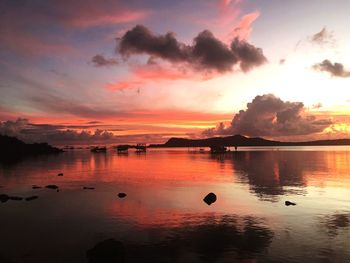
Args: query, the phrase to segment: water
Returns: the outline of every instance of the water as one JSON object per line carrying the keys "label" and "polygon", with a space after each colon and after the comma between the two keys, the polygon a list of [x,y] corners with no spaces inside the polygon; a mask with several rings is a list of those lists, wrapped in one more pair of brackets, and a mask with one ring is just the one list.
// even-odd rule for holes
{"label": "water", "polygon": [[[126,262],[347,262],[350,257],[350,147],[283,147],[277,148],[251,148],[223,155],[190,152],[186,149],[163,149],[151,150],[144,154],[129,153],[120,155],[114,152],[93,154],[86,150],[70,151],[57,156],[46,156],[25,160],[15,164],[0,166],[0,193],[25,197],[38,194],[39,199],[31,201],[10,201],[0,204],[0,262],[88,262],[85,252],[101,241],[112,238],[123,243]],[[210,192],[217,194],[217,201],[209,207],[201,200]],[[54,183],[60,187],[59,192],[47,188],[32,190],[31,185],[43,186]],[[127,192],[127,197],[123,199],[116,197],[119,192]],[[285,200],[296,202],[296,206],[285,206]],[[96,188],[93,190],[83,190],[83,186]],[[62,172],[64,176],[56,176]]]}

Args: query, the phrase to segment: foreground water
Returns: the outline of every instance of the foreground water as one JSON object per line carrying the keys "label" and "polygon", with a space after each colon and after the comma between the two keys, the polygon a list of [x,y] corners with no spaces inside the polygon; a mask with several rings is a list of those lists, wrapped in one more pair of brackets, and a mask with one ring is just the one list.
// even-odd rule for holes
{"label": "foreground water", "polygon": [[[322,147],[306,148],[296,147],[276,149],[251,149],[220,155],[189,152],[185,149],[171,150],[151,150],[144,154],[129,153],[120,155],[114,152],[93,154],[85,150],[70,151],[57,156],[48,156],[25,160],[15,164],[0,166],[0,193],[23,197],[38,195],[38,199],[31,201],[10,201],[0,204],[0,262],[88,262],[85,252],[101,241],[112,238],[123,243],[125,250],[125,262],[349,262],[350,254],[350,147]],[[210,192],[217,194],[217,201],[209,207],[201,199]],[[44,188],[32,190],[32,185],[44,186],[50,184],[59,185],[59,191]],[[123,199],[116,197],[119,192],[127,192],[127,197]],[[296,206],[285,206],[285,200],[296,202]],[[96,188],[93,190],[83,190],[83,186]],[[61,172],[65,176],[56,176]]]}

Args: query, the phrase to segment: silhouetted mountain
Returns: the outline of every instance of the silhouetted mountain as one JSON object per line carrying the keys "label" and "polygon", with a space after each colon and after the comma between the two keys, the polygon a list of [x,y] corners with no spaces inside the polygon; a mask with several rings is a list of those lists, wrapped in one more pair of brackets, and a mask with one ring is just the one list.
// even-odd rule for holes
{"label": "silhouetted mountain", "polygon": [[350,145],[350,139],[324,140],[313,141],[301,142],[285,142],[269,140],[263,139],[258,137],[250,138],[240,135],[233,135],[235,136],[221,137],[216,137],[204,139],[194,139],[176,138],[172,138],[168,140],[165,144],[153,144],[149,147],[199,147],[222,146],[307,146],[346,145]]}
{"label": "silhouetted mountain", "polygon": [[0,135],[0,161],[14,161],[20,159],[24,157],[37,155],[44,154],[56,154],[62,152],[62,150],[51,146],[46,143],[39,143],[27,144],[20,140],[14,137],[4,136],[6,135]]}

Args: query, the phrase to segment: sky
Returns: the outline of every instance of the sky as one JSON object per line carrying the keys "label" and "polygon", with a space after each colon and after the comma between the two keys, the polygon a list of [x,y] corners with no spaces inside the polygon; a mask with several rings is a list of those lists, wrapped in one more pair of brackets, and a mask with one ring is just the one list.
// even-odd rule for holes
{"label": "sky", "polygon": [[29,142],[48,142],[53,144],[162,143],[173,137],[200,138],[238,134],[287,141],[350,138],[350,38],[348,20],[349,1],[305,0],[182,0],[177,1],[159,0],[100,1],[86,0],[0,0],[0,134],[12,135]]}

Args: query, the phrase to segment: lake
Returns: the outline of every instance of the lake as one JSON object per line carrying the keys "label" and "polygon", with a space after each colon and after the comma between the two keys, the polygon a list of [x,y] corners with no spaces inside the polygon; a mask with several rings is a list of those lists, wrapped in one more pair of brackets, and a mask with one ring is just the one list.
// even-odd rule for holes
{"label": "lake", "polygon": [[[106,153],[91,153],[87,150],[75,150],[56,155],[26,159],[14,164],[0,165],[0,193],[19,197],[39,196],[36,200],[24,201],[9,200],[0,204],[0,262],[88,262],[87,251],[104,240],[113,239],[122,245],[125,262],[349,262],[350,254],[350,147],[275,147],[271,148],[243,148],[236,152],[215,155],[191,151],[187,149],[151,149],[144,153],[136,153],[130,149],[128,154],[118,154],[111,149]],[[210,192],[216,193],[217,201],[209,206],[202,199]],[[59,185],[59,191],[45,188],[49,184]],[[295,202],[296,206],[286,206],[285,201]],[[120,191],[128,195],[124,198],[117,197]],[[32,185],[44,187],[39,189],[32,189]]]}

